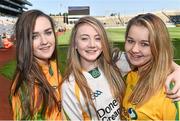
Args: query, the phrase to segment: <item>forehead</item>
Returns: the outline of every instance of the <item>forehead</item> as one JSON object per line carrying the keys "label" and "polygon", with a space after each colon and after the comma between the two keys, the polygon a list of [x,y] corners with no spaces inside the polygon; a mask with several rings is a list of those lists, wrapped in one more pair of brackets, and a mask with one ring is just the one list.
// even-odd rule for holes
{"label": "forehead", "polygon": [[35,31],[43,31],[43,30],[48,28],[52,28],[50,21],[45,17],[43,16],[41,16],[37,18],[35,23],[34,30]]}
{"label": "forehead", "polygon": [[129,30],[128,35],[128,36],[140,38],[143,38],[147,40],[149,36],[149,32],[148,28],[144,27],[146,26],[136,25],[132,25]]}
{"label": "forehead", "polygon": [[80,25],[79,26],[77,30],[77,34],[85,34],[96,33],[97,35],[98,32],[95,26],[85,23]]}

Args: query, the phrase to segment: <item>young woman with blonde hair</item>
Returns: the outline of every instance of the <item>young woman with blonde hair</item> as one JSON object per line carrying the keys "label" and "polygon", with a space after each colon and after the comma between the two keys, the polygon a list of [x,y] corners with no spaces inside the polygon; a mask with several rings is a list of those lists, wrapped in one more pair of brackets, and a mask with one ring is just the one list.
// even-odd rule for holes
{"label": "young woman with blonde hair", "polygon": [[172,66],[173,56],[173,48],[166,25],[164,23],[160,18],[153,14],[148,13],[146,14],[141,14],[131,19],[128,24],[125,36],[125,50],[130,63],[135,67],[132,71],[128,73],[127,80],[126,78],[127,87],[125,95],[123,102],[123,115],[126,119],[143,120],[175,120],[176,116],[177,111],[174,103],[172,103],[172,100],[166,97],[164,85],[167,77],[173,70]]}
{"label": "young woman with blonde hair", "polygon": [[81,17],[77,22],[72,30],[70,41],[70,45],[68,53],[68,59],[67,64],[68,66],[64,78],[65,80],[62,86],[62,105],[65,115],[66,119],[71,120],[120,120],[120,115],[121,110],[120,108],[124,93],[125,87],[124,83],[120,74],[119,69],[116,65],[112,60],[112,54],[111,50],[105,30],[102,24],[96,19],[92,17]]}

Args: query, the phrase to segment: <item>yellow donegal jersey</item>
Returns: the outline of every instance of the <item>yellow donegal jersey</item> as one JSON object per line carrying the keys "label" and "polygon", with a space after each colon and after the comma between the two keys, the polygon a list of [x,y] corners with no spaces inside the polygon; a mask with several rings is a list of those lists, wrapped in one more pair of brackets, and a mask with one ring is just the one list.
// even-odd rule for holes
{"label": "yellow donegal jersey", "polygon": [[138,76],[137,72],[133,72],[133,71],[129,73],[126,80],[127,86],[127,87],[125,95],[123,102],[123,106],[122,117],[127,118],[125,119],[144,120],[175,120],[176,113],[176,109],[174,104],[171,99],[167,98],[166,97],[165,93],[164,95],[165,89],[162,89],[152,96],[146,103],[141,106],[137,107],[128,101],[128,100],[132,93],[133,89],[136,84],[138,80]]}
{"label": "yellow donegal jersey", "polygon": [[[28,85],[25,82],[23,85],[24,88],[20,88],[18,93],[14,96],[12,96],[12,101],[11,99],[12,105],[13,119],[16,120],[30,120],[30,114],[24,114],[24,112],[21,104],[24,102],[25,98],[28,98],[27,93],[27,89],[26,89]],[[58,110],[58,106],[55,105],[51,111],[52,112],[48,112],[48,108],[45,114],[45,115],[46,116],[42,115],[42,104],[39,104],[37,101],[39,97],[40,88],[35,85],[34,92],[34,106],[37,106],[37,104],[39,108],[37,112],[32,118],[32,120],[62,120],[62,115],[60,111]],[[42,65],[40,65],[42,69],[42,70],[50,84],[50,85],[54,87],[56,93],[55,94],[58,100],[62,99],[59,91],[57,87],[60,83],[62,80],[60,73],[58,77],[57,73],[58,70],[56,66],[56,62],[55,61],[51,61],[50,64],[51,70],[48,66]],[[59,76],[59,80],[58,78]]]}

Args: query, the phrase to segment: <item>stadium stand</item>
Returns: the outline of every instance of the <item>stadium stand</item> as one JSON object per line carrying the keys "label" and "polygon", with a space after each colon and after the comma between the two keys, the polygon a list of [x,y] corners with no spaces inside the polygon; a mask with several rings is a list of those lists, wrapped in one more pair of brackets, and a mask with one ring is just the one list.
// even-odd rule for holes
{"label": "stadium stand", "polygon": [[[20,14],[28,9],[26,6],[27,5],[32,6],[32,5],[29,1],[25,0],[0,0],[0,38],[1,36],[0,41],[1,41],[0,44],[0,48],[4,47],[2,45],[3,41],[5,46],[6,45],[8,44],[5,44],[9,38],[10,41],[11,39],[12,34],[13,36],[14,28],[13,30],[14,26],[14,25],[17,19],[17,16],[20,15]],[[4,34],[6,34],[6,37],[7,39],[3,39],[2,36]]]}
{"label": "stadium stand", "polygon": [[24,6],[27,5],[32,6],[32,4],[26,0],[0,0],[0,14],[3,15],[17,16],[17,15],[22,13],[23,11],[28,9],[28,8]]}
{"label": "stadium stand", "polygon": [[162,14],[168,18],[170,22],[177,26],[178,27],[180,27],[180,11],[162,11]]}

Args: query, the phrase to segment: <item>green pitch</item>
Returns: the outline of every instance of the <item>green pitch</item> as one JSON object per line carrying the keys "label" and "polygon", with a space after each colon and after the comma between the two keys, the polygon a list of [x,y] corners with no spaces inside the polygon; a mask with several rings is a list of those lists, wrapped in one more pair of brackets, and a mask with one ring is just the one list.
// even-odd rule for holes
{"label": "green pitch", "polygon": [[[60,69],[62,73],[63,73],[66,66],[66,59],[68,48],[69,39],[70,33],[72,31],[68,31],[62,35],[58,37],[57,36],[58,42],[58,47],[57,45],[58,51],[58,58],[60,66]],[[119,47],[122,51],[124,48],[124,41],[125,29],[107,29],[108,36],[110,40],[110,43],[115,47]],[[175,52],[174,59],[176,62],[177,63],[180,65],[180,27],[176,27],[174,28],[168,28],[169,34],[170,32],[170,36],[172,39],[173,43]],[[15,59],[14,61],[8,62],[7,63],[7,64],[0,68],[0,74],[1,74],[10,79],[12,79],[12,76],[14,72],[16,63],[15,64]]]}
{"label": "green pitch", "polygon": [[[59,37],[58,38],[58,46],[59,44],[58,48],[59,58],[61,66],[60,68],[63,73],[64,71],[64,70],[66,63],[66,58],[68,47],[70,32],[72,31],[67,31],[66,33]],[[125,29],[113,28],[115,29],[108,29],[106,30],[108,35],[108,37],[112,46],[117,47],[118,47],[122,50],[124,50],[124,41]],[[174,27],[172,28],[168,28],[168,30],[170,34],[170,36],[173,42],[175,52],[174,55],[174,59],[180,66],[180,27]]]}

